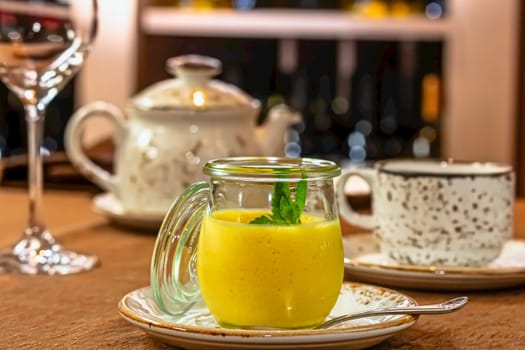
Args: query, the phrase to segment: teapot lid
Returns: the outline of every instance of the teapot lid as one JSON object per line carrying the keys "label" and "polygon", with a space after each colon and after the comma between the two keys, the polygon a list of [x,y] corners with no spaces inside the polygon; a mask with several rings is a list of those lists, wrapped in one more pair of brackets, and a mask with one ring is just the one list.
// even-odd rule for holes
{"label": "teapot lid", "polygon": [[222,66],[221,62],[217,59],[205,56],[195,55],[184,55],[171,58],[167,60],[167,71],[178,77],[174,79],[169,79],[153,84],[137,95],[131,103],[140,110],[147,111],[190,110],[195,111],[222,109],[236,109],[244,107],[255,109],[259,107],[259,102],[235,86],[212,78],[221,72]]}

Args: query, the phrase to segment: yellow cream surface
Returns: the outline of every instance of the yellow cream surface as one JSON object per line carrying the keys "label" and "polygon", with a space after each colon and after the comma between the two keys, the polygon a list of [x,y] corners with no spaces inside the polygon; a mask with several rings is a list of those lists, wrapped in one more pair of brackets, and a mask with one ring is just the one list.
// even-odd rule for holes
{"label": "yellow cream surface", "polygon": [[217,211],[203,219],[199,240],[197,258],[197,269],[201,293],[210,311],[221,325],[240,327],[297,328],[310,327],[323,321],[336,302],[343,279],[343,250],[340,226],[338,220],[325,221],[318,217],[305,215],[301,217],[301,224],[293,225],[260,225],[248,224],[251,220],[266,212],[261,211],[236,209]]}

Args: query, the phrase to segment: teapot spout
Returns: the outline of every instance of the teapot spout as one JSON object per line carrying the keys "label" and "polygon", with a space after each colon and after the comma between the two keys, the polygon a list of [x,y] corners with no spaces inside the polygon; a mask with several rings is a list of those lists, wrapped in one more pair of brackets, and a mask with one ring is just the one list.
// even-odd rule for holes
{"label": "teapot spout", "polygon": [[301,122],[302,118],[301,114],[285,104],[280,104],[271,108],[264,124],[256,129],[257,141],[263,156],[280,156],[284,155],[285,137],[287,128],[292,125]]}

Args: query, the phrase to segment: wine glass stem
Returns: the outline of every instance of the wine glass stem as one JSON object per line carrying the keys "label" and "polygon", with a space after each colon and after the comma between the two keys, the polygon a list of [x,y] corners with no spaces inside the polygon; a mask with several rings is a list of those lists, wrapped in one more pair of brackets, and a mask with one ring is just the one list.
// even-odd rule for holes
{"label": "wine glass stem", "polygon": [[32,104],[25,104],[24,107],[26,115],[28,143],[28,176],[29,198],[29,206],[28,229],[34,234],[44,231],[44,223],[42,209],[43,179],[43,163],[41,150],[43,135],[43,128],[45,117],[44,109]]}

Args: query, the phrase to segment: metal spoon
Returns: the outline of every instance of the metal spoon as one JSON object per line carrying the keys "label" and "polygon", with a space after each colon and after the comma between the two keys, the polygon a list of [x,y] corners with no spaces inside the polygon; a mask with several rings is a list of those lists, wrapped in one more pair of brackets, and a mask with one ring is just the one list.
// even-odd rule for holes
{"label": "metal spoon", "polygon": [[354,319],[372,316],[396,314],[408,314],[412,315],[427,314],[441,314],[453,312],[463,307],[468,301],[468,296],[460,296],[438,304],[424,305],[401,307],[393,307],[376,309],[354,314],[349,314],[336,317],[321,324],[315,327],[317,329],[325,329],[346,321]]}

